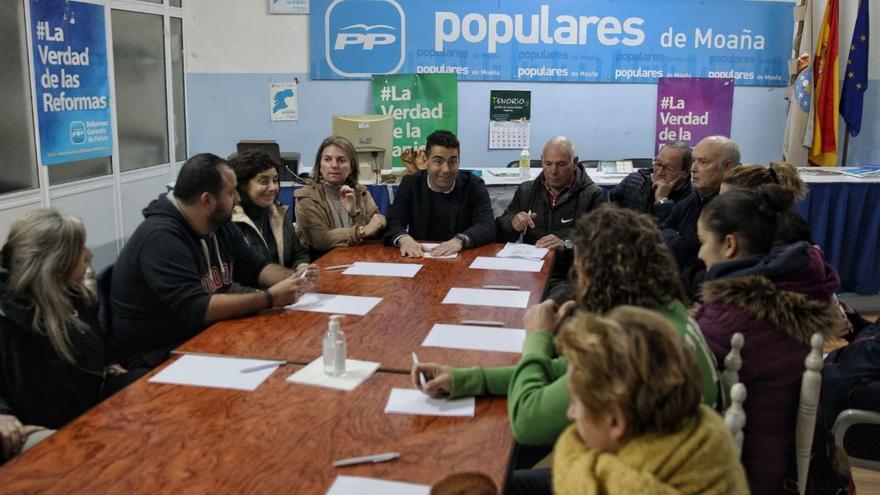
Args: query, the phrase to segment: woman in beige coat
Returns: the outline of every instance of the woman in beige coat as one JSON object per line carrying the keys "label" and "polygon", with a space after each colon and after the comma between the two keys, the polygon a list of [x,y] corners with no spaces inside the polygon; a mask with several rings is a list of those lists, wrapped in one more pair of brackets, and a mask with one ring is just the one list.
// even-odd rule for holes
{"label": "woman in beige coat", "polygon": [[372,238],[377,238],[386,225],[385,217],[379,213],[374,201],[365,186],[358,184],[358,160],[353,146],[347,139],[337,136],[330,136],[322,142],[317,153],[311,183],[295,192],[296,231],[302,242],[317,256],[337,246],[351,246]]}

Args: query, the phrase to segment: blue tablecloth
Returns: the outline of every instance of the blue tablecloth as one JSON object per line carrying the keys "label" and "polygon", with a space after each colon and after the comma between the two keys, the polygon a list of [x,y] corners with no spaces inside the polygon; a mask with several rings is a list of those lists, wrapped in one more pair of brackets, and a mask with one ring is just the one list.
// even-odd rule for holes
{"label": "blue tablecloth", "polygon": [[808,196],[794,208],[808,221],[813,242],[821,246],[829,263],[838,270],[841,280],[841,290],[872,295],[880,294],[880,226],[880,183],[810,183]]}
{"label": "blue tablecloth", "polygon": [[[829,263],[838,270],[841,280],[841,290],[860,294],[873,295],[880,293],[880,225],[880,183],[814,182],[809,184],[809,192],[806,198],[796,206],[796,210],[808,221],[814,244],[821,246]],[[370,185],[368,188],[382,214],[387,216],[396,186],[380,185]],[[282,186],[278,199],[284,204],[293,205],[293,188]],[[505,205],[492,205],[498,215],[498,206],[503,212]],[[606,194],[614,187],[603,185]]]}

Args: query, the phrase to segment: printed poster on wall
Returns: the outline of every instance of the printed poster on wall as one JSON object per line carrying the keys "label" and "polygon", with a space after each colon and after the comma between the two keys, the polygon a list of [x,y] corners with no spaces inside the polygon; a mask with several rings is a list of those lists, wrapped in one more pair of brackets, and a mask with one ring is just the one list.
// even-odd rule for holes
{"label": "printed poster on wall", "polygon": [[376,74],[418,73],[455,73],[460,80],[655,83],[659,77],[728,77],[745,86],[787,86],[793,2],[735,0],[646,2],[641,0],[449,0],[440,3],[417,0],[311,0],[310,29],[311,78],[316,79],[367,79]]}
{"label": "printed poster on wall", "polygon": [[298,120],[298,93],[297,82],[292,82],[270,83],[269,92],[270,111],[271,121],[294,121]]}
{"label": "printed poster on wall", "polygon": [[426,137],[436,130],[447,130],[457,133],[457,77],[453,74],[421,75],[417,74],[374,76],[372,82],[373,106],[375,114],[390,115],[394,118],[392,157],[392,167],[403,166],[400,161],[400,154],[407,149],[424,149]]}
{"label": "printed poster on wall", "polygon": [[489,149],[528,149],[530,141],[530,117],[531,91],[517,91],[491,90],[490,95]]}
{"label": "printed poster on wall", "polygon": [[63,0],[31,0],[30,4],[38,123],[42,164],[47,166],[91,158],[110,156],[112,152],[110,101],[106,46],[104,6]]}
{"label": "printed poster on wall", "polygon": [[271,14],[309,14],[309,0],[269,0],[269,9]]}
{"label": "printed poster on wall", "polygon": [[661,78],[658,82],[656,133],[655,148],[657,152],[665,142],[681,140],[694,147],[702,138],[714,135],[730,136],[734,82],[731,78],[718,79],[700,78]]}

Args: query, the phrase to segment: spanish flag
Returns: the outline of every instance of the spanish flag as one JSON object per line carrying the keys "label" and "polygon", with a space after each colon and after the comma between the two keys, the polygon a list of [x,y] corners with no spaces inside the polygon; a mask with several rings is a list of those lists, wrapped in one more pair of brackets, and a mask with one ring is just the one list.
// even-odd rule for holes
{"label": "spanish flag", "polygon": [[818,38],[813,69],[815,108],[813,134],[813,143],[810,153],[810,160],[814,165],[829,166],[837,166],[838,111],[839,97],[838,64],[839,60],[838,33],[838,0],[828,0]]}

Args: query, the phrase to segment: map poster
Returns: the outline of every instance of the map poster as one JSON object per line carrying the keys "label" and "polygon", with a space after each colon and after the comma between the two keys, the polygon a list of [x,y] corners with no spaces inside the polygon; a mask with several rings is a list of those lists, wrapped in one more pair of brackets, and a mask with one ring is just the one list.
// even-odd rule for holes
{"label": "map poster", "polygon": [[658,82],[656,132],[655,148],[658,152],[662,145],[670,141],[684,141],[694,147],[702,138],[715,135],[730,136],[734,82],[733,78],[660,78]]}
{"label": "map poster", "polygon": [[531,91],[515,91],[494,90],[490,91],[489,129],[489,149],[528,149],[530,141],[530,121]]}
{"label": "map poster", "polygon": [[270,111],[271,121],[294,121],[298,120],[298,93],[297,82],[292,82],[270,83],[269,92]]}
{"label": "map poster", "polygon": [[396,167],[403,166],[400,161],[400,156],[403,151],[409,149],[424,149],[426,137],[436,130],[447,130],[457,133],[457,76],[453,74],[403,74],[399,75],[375,75],[372,80],[373,107],[376,114],[390,115],[394,118],[392,156],[392,165]]}
{"label": "map poster", "polygon": [[41,161],[44,166],[54,165],[91,158],[110,156],[112,152],[111,118],[104,7],[100,5],[61,0],[31,0],[31,29],[34,59],[34,78],[36,89],[36,114],[39,128]]}

